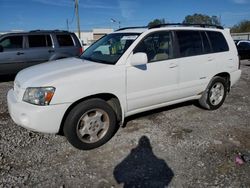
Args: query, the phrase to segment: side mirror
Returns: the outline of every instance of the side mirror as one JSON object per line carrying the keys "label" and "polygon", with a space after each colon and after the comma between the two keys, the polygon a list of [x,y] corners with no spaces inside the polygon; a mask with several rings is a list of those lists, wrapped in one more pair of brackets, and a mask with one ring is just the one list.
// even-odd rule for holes
{"label": "side mirror", "polygon": [[134,54],[133,54],[131,58],[130,64],[133,66],[146,65],[148,62],[147,54],[145,53],[139,52]]}
{"label": "side mirror", "polygon": [[3,52],[4,49],[2,45],[0,45],[0,52]]}

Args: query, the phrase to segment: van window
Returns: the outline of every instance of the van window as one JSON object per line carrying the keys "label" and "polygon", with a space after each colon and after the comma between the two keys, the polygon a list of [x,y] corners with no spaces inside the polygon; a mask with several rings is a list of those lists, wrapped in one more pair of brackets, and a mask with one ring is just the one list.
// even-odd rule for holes
{"label": "van window", "polygon": [[146,53],[148,58],[148,62],[162,61],[163,60],[172,59],[173,57],[173,44],[171,34],[171,32],[158,32],[149,35],[142,41],[139,44],[134,50],[134,53],[141,52],[142,52]]}
{"label": "van window", "polygon": [[59,46],[74,46],[74,43],[71,36],[67,34],[59,34],[61,35],[56,35],[58,42]]}
{"label": "van window", "polygon": [[5,49],[15,49],[22,48],[23,40],[23,36],[9,36],[7,37],[6,37],[0,41],[0,45]]}
{"label": "van window", "polygon": [[222,33],[213,31],[207,31],[207,34],[210,40],[212,46],[213,52],[222,52],[229,51],[229,48],[225,38],[224,37]]}
{"label": "van window", "polygon": [[182,57],[186,57],[190,56],[199,55],[203,53],[203,48],[202,43],[201,36],[199,32],[200,31],[193,31],[186,30],[182,31],[176,31],[176,33],[179,43],[180,56]]}
{"label": "van window", "polygon": [[51,37],[48,35],[29,35],[28,37],[29,43],[29,47],[51,47],[52,45]]}

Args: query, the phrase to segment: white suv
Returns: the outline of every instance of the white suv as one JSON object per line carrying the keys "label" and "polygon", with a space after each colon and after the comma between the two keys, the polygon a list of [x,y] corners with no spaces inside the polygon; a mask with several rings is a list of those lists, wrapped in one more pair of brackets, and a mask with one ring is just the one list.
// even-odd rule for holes
{"label": "white suv", "polygon": [[103,37],[87,49],[80,58],[69,58],[43,64],[28,68],[17,74],[14,84],[14,88],[8,92],[8,106],[10,114],[15,123],[31,130],[47,133],[64,133],[70,143],[78,149],[92,149],[100,146],[107,142],[115,133],[117,129],[123,122],[125,117],[142,112],[177,103],[197,99],[202,107],[212,111],[219,108],[223,103],[227,94],[232,86],[239,80],[241,73],[239,69],[239,60],[236,47],[229,31],[219,27],[214,28],[203,26],[174,26],[167,24],[148,28],[124,28]]}

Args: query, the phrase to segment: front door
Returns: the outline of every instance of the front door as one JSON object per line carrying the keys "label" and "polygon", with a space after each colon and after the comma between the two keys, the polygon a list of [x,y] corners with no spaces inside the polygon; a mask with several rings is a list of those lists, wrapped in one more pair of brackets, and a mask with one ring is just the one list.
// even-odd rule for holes
{"label": "front door", "polygon": [[132,66],[128,65],[127,70],[127,106],[128,112],[145,108],[164,103],[176,99],[176,93],[178,93],[178,64],[174,58],[173,38],[171,32],[167,31],[161,31],[149,35],[139,43],[137,47],[134,49],[133,53],[142,52],[146,53],[148,58],[148,64],[144,66]]}
{"label": "front door", "polygon": [[3,47],[3,51],[1,52],[0,53],[0,75],[5,74],[12,74],[17,72],[22,69],[22,66],[23,64],[26,60],[26,56],[24,48],[24,42],[23,37],[22,35],[18,35],[16,36],[7,36],[0,41],[0,45]]}

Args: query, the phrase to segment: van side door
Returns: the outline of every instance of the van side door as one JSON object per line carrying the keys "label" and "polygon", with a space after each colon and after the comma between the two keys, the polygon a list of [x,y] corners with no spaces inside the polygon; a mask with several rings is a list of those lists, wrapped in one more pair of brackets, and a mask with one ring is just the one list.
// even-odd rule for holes
{"label": "van side door", "polygon": [[23,68],[21,67],[26,60],[25,55],[24,43],[24,39],[23,35],[17,35],[19,34],[16,35],[8,35],[0,40],[0,44],[3,48],[3,50],[4,51],[0,52],[0,75],[12,74],[16,73]]}
{"label": "van side door", "polygon": [[27,47],[27,61],[26,65],[27,67],[48,61],[50,57],[54,52],[54,50],[51,37],[49,34],[30,34],[26,36],[28,46]]}

